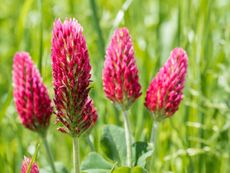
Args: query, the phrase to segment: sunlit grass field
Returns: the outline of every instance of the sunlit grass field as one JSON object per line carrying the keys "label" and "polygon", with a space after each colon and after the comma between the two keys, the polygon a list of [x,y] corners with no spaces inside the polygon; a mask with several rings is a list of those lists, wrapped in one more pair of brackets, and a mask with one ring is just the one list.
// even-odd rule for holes
{"label": "sunlit grass field", "polygon": [[[76,18],[83,27],[89,52],[92,69],[92,79],[90,96],[93,98],[99,117],[97,124],[92,130],[90,136],[81,136],[80,144],[81,160],[83,160],[91,150],[103,154],[100,139],[103,126],[107,124],[123,125],[121,113],[104,95],[102,84],[102,71],[106,47],[115,28],[124,26],[128,28],[134,44],[135,54],[142,90],[142,96],[137,100],[128,113],[131,124],[132,133],[136,141],[149,141],[152,123],[151,115],[144,106],[144,100],[147,88],[151,80],[159,69],[165,62],[173,48],[180,47],[185,49],[189,57],[188,70],[183,101],[179,109],[173,117],[160,123],[154,169],[156,173],[230,173],[230,167],[230,0],[224,0],[136,0],[76,0],[46,0],[0,0],[0,173],[19,173],[21,168],[21,162],[25,156],[33,155],[36,143],[40,141],[37,134],[25,129],[19,120],[13,100],[12,87],[12,60],[16,51],[28,51],[42,74],[43,79],[49,90],[49,95],[53,98],[51,63],[51,39],[53,23],[56,18]],[[72,166],[72,140],[68,135],[64,135],[56,130],[57,126],[54,124],[55,118],[53,114],[48,134],[48,140],[56,162],[61,162],[70,173]],[[37,161],[41,169],[48,166],[45,151],[41,144]]]}

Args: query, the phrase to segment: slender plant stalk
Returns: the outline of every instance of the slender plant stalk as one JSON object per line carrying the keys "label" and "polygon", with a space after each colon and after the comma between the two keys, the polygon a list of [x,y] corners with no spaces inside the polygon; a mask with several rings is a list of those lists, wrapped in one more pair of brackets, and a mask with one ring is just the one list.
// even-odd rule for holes
{"label": "slender plant stalk", "polygon": [[74,169],[74,173],[80,173],[80,162],[79,147],[79,141],[78,137],[73,137],[73,159]]}
{"label": "slender plant stalk", "polygon": [[178,15],[177,28],[177,46],[182,46],[180,45],[181,33],[181,2],[182,1],[178,0],[178,13],[177,17]]}
{"label": "slender plant stalk", "polygon": [[43,5],[43,0],[38,0],[38,6],[40,13],[40,42],[39,55],[39,59],[38,66],[41,76],[42,74],[42,66],[43,50],[43,7],[42,9]]}
{"label": "slender plant stalk", "polygon": [[102,57],[104,56],[105,48],[105,42],[103,38],[102,30],[100,26],[100,23],[97,10],[97,6],[95,0],[90,0],[90,4],[92,12],[92,15],[95,27],[96,30],[99,38],[99,49]]}
{"label": "slender plant stalk", "polygon": [[46,135],[42,135],[42,140],[47,154],[50,165],[53,173],[56,173],[56,171],[53,158],[48,144]]}
{"label": "slender plant stalk", "polygon": [[126,11],[127,11],[131,4],[132,4],[133,0],[126,0],[123,4],[119,11],[118,12],[114,20],[112,28],[109,35],[109,39],[110,39],[113,33],[115,28],[119,27],[119,26],[123,19]]}
{"label": "slender plant stalk", "polygon": [[131,140],[130,128],[128,119],[127,114],[127,113],[124,109],[123,112],[123,117],[124,121],[125,135],[126,142],[127,158],[127,166],[131,167],[132,165],[131,159],[132,157]]}
{"label": "slender plant stalk", "polygon": [[152,127],[151,135],[150,142],[153,146],[154,150],[156,149],[156,142],[157,136],[158,126],[158,122],[156,121],[154,121]]}
{"label": "slender plant stalk", "polygon": [[153,152],[151,157],[150,162],[149,172],[152,172],[153,162],[153,157],[154,157],[157,145],[157,141],[158,127],[158,123],[155,119],[153,122],[151,134],[150,143],[152,146]]}
{"label": "slender plant stalk", "polygon": [[35,152],[27,168],[27,169],[26,173],[30,173],[31,171],[32,166],[35,161],[37,158],[38,153],[40,144],[38,143],[37,143]]}
{"label": "slender plant stalk", "polygon": [[188,173],[193,173],[194,171],[194,165],[193,161],[191,157],[187,151],[187,148],[189,148],[189,145],[187,141],[185,140],[187,139],[184,139],[180,132],[178,128],[177,129],[173,122],[171,118],[170,121],[171,126],[175,131],[178,137],[181,139],[182,145],[184,149],[189,160],[189,165],[187,171],[188,169]]}
{"label": "slender plant stalk", "polygon": [[74,5],[74,0],[69,0],[69,4],[70,14],[74,16],[74,7],[75,3]]}
{"label": "slender plant stalk", "polygon": [[90,138],[90,135],[88,135],[86,139],[88,144],[89,144],[91,152],[95,151],[95,147],[94,147],[93,143]]}
{"label": "slender plant stalk", "polygon": [[156,46],[156,57],[157,57],[153,72],[155,74],[158,70],[161,65],[161,60],[160,56],[161,57],[162,48],[161,44],[162,46],[162,41],[161,41],[162,39],[160,34],[162,21],[163,20],[162,17],[162,4],[161,0],[158,0],[158,20],[159,20],[157,25],[156,26],[155,32],[156,34],[156,40],[158,43]]}

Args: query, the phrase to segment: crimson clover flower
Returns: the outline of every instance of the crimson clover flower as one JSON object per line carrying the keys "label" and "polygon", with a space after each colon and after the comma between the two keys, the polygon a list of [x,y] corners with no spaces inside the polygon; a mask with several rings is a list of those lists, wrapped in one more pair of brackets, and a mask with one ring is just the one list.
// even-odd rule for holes
{"label": "crimson clover flower", "polygon": [[33,63],[30,56],[27,52],[17,52],[14,57],[13,66],[13,75],[14,101],[22,123],[25,127],[33,131],[36,131],[41,133],[45,132],[49,125],[51,115],[53,110],[51,105],[51,101],[49,97],[47,89],[43,82],[39,72]]}
{"label": "crimson clover flower", "polygon": [[150,111],[154,113],[154,118],[158,119],[159,120],[172,116],[178,109],[180,103],[183,98],[183,92],[187,70],[188,62],[188,58],[186,52],[181,48],[176,48],[172,50],[170,57],[151,82],[147,90],[145,101],[145,105]]}
{"label": "crimson clover flower", "polygon": [[70,134],[73,136],[78,136],[89,128],[95,123],[97,118],[97,114],[92,101],[88,96],[90,88],[89,86],[91,74],[90,73],[91,68],[89,58],[88,51],[85,39],[83,35],[83,29],[79,23],[74,19],[65,20],[63,23],[58,18],[54,24],[53,28],[52,47],[52,55],[51,53],[52,63],[53,79],[55,98],[54,96],[54,101],[56,106],[56,110],[57,122],[60,122],[63,126],[59,127],[59,131]]}
{"label": "crimson clover flower", "polygon": [[133,45],[131,38],[129,34],[128,29],[124,28],[119,28],[121,29],[116,29],[109,45],[107,49],[105,59],[103,73],[102,77],[103,79],[103,83],[104,91],[106,95],[112,102],[120,104],[125,110],[141,95],[141,87],[138,81],[139,79],[138,74],[138,70],[135,62]]}

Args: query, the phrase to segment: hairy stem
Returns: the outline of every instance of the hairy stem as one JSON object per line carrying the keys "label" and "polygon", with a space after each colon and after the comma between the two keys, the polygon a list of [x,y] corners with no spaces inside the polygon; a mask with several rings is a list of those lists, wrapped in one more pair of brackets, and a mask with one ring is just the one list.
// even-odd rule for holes
{"label": "hairy stem", "polygon": [[123,117],[124,121],[125,135],[126,142],[127,158],[127,166],[131,167],[132,165],[131,159],[132,157],[132,153],[131,144],[132,146],[131,139],[130,128],[128,119],[127,114],[127,113],[124,109],[123,111]]}
{"label": "hairy stem", "polygon": [[153,157],[154,157],[156,152],[154,151],[156,151],[157,143],[158,126],[158,123],[155,119],[153,122],[151,134],[150,143],[152,146],[152,148],[153,152],[150,160],[150,164],[149,171],[152,172],[153,164]]}
{"label": "hairy stem", "polygon": [[158,122],[156,121],[154,121],[152,127],[151,135],[150,142],[153,146],[154,147],[154,151],[156,147],[156,142],[158,127]]}
{"label": "hairy stem", "polygon": [[40,13],[40,38],[39,53],[39,57],[38,68],[40,72],[41,76],[42,74],[42,67],[43,51],[43,0],[39,0],[38,2],[38,6]]}
{"label": "hairy stem", "polygon": [[42,138],[43,143],[47,154],[50,165],[53,173],[56,173],[56,171],[53,158],[48,144],[46,135],[43,135]]}
{"label": "hairy stem", "polygon": [[79,147],[79,141],[78,137],[73,137],[73,159],[74,169],[74,173],[80,173],[80,162]]}
{"label": "hairy stem", "polygon": [[194,171],[194,165],[191,157],[187,151],[187,150],[189,147],[189,146],[186,140],[183,139],[183,137],[180,132],[178,128],[177,129],[173,122],[171,118],[170,121],[171,126],[175,131],[177,135],[181,140],[182,144],[183,147],[186,152],[187,157],[189,158],[189,162],[188,173],[193,173]]}
{"label": "hairy stem", "polygon": [[99,41],[98,43],[100,52],[102,57],[104,56],[105,48],[105,42],[103,36],[102,30],[100,26],[100,21],[98,15],[98,10],[97,5],[95,1],[96,0],[90,0],[90,4],[92,13],[93,20],[95,27],[96,30],[98,35]]}

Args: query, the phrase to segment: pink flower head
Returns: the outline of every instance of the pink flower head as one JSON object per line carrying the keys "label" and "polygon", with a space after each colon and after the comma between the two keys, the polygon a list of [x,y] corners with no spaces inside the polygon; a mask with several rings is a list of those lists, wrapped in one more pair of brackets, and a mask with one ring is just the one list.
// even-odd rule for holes
{"label": "pink flower head", "polygon": [[17,52],[14,57],[13,68],[13,77],[14,97],[14,101],[22,123],[25,127],[31,130],[39,132],[45,132],[45,131],[49,125],[50,118],[52,113],[51,101],[48,95],[48,92],[37,69],[33,63],[31,59],[29,54],[25,52]]}
{"label": "pink flower head", "polygon": [[131,38],[129,34],[128,29],[124,28],[116,29],[113,36],[109,46],[108,46],[105,59],[103,74],[103,83],[104,91],[107,97],[112,101],[120,104],[123,108],[127,109],[141,94],[141,87],[138,81],[138,70],[135,61],[134,55],[134,51]]}
{"label": "pink flower head", "polygon": [[59,19],[55,21],[53,29],[52,48],[52,61],[53,79],[55,96],[54,100],[56,107],[57,111],[56,113],[57,117],[57,121],[62,123],[65,127],[59,130],[68,132],[72,135],[78,135],[78,125],[82,116],[83,109],[86,104],[88,98],[90,79],[91,75],[90,72],[91,68],[89,60],[88,50],[87,48],[85,39],[83,35],[83,30],[81,26],[75,19],[65,20],[63,24]]}
{"label": "pink flower head", "polygon": [[[22,173],[27,173],[27,170],[30,164],[31,160],[30,158],[25,157],[22,163],[21,172]],[[33,161],[30,171],[30,173],[39,173],[39,169],[38,165],[34,162]]]}
{"label": "pink flower head", "polygon": [[188,58],[186,52],[181,48],[175,48],[171,53],[170,57],[169,58],[165,64],[160,70],[157,74],[155,78],[152,80],[147,92],[145,100],[145,105],[150,111],[154,113],[154,118],[158,120],[164,119],[164,118],[172,116],[178,109],[180,103],[183,98],[183,91],[185,80],[187,69],[187,64]]}

